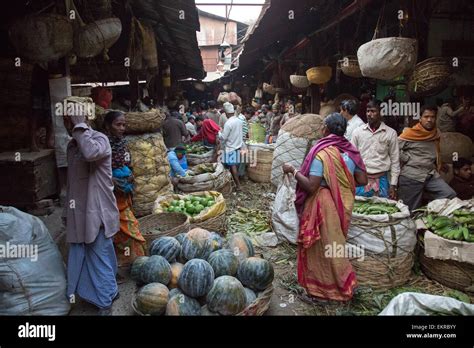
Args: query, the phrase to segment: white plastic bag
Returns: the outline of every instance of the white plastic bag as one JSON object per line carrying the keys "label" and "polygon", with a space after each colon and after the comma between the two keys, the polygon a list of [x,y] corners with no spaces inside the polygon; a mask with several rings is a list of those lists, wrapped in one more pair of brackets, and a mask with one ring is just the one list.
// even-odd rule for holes
{"label": "white plastic bag", "polygon": [[299,229],[299,220],[295,205],[295,201],[296,195],[295,190],[290,183],[289,176],[285,175],[282,183],[278,189],[275,198],[272,214],[272,222],[274,231],[279,239],[285,239],[291,243],[296,245]]}
{"label": "white plastic bag", "polygon": [[402,316],[425,315],[474,315],[474,305],[459,301],[453,298],[420,293],[407,292],[398,295],[390,301],[390,302],[379,315],[381,316],[390,315]]}

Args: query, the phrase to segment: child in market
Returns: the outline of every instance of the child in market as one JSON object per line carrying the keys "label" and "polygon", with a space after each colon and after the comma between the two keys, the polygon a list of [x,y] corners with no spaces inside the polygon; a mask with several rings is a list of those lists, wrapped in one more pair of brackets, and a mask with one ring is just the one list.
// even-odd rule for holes
{"label": "child in market", "polygon": [[470,199],[474,197],[474,175],[472,175],[472,163],[470,160],[463,158],[459,158],[458,161],[453,161],[453,166],[454,178],[451,180],[450,185],[457,193],[457,197],[461,199],[466,200]]}

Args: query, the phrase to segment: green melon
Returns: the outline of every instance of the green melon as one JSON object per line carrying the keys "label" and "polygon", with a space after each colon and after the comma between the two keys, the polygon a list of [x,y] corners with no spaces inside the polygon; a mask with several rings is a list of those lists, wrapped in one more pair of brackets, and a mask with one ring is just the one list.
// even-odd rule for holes
{"label": "green melon", "polygon": [[167,305],[166,310],[166,316],[197,316],[201,315],[201,306],[197,300],[183,294],[178,294],[170,298]]}
{"label": "green melon", "polygon": [[207,305],[210,311],[218,313],[222,315],[235,315],[242,311],[246,306],[246,299],[245,290],[242,284],[237,278],[229,276],[222,276],[215,279],[212,288],[207,295]]}
{"label": "green melon", "polygon": [[198,298],[207,294],[211,288],[213,284],[214,276],[214,272],[212,268],[207,261],[200,259],[194,259],[187,262],[184,266],[179,278],[178,283],[179,287],[185,294],[194,298]]}
{"label": "green melon", "polygon": [[237,274],[237,278],[241,281],[243,285],[255,291],[260,291],[266,289],[272,282],[274,278],[274,271],[273,267],[270,262],[264,259],[256,257],[250,257],[243,261],[240,265]]}
{"label": "green melon", "polygon": [[169,291],[166,286],[160,283],[150,283],[141,288],[134,296],[134,302],[138,311],[145,315],[160,315],[164,314],[167,306],[168,300]]}
{"label": "green melon", "polygon": [[223,249],[212,252],[208,259],[209,264],[212,266],[216,278],[225,275],[235,276],[237,272],[239,265],[239,261],[232,251],[227,249]]}
{"label": "green melon", "polygon": [[160,283],[166,285],[170,282],[171,278],[171,267],[167,260],[163,257],[158,255],[154,255],[149,257],[145,264],[141,267],[140,278],[142,282],[146,284],[151,283]]}

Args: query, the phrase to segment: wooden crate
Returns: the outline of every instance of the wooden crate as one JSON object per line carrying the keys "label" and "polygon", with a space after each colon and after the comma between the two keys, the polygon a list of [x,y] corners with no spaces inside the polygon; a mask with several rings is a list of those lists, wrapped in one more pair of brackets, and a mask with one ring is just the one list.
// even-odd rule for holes
{"label": "wooden crate", "polygon": [[36,152],[24,152],[20,151],[14,152],[6,152],[0,153],[0,205],[27,206],[45,198],[52,196],[58,193],[56,162],[55,161],[54,150],[47,149]]}

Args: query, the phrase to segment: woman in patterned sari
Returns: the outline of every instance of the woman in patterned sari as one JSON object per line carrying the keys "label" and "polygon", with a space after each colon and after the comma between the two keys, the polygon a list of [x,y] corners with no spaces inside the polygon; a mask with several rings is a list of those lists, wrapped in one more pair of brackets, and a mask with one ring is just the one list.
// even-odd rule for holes
{"label": "woman in patterned sari", "polygon": [[146,242],[139,230],[138,222],[132,211],[133,174],[130,168],[131,158],[123,136],[126,124],[124,114],[118,111],[111,111],[106,114],[104,121],[105,129],[111,145],[112,151],[112,172],[114,184],[114,192],[120,214],[120,230],[114,237],[114,244],[117,256],[119,266],[128,266],[139,256],[144,256],[146,252]]}
{"label": "woman in patterned sari", "polygon": [[333,113],[325,119],[322,131],[324,137],[310,150],[300,170],[296,170],[293,166],[286,164],[282,167],[285,173],[293,173],[297,183],[297,195],[295,204],[300,218],[300,231],[298,237],[298,281],[305,288],[310,300],[322,300],[347,301],[352,298],[354,290],[357,285],[356,277],[351,264],[346,254],[342,257],[336,251],[342,247],[345,251],[345,244],[355,196],[355,186],[366,185],[367,181],[365,166],[357,149],[348,141],[344,137],[347,125],[346,119],[338,113]]}

